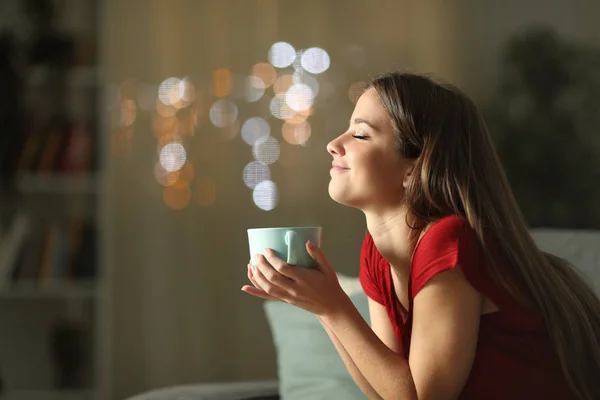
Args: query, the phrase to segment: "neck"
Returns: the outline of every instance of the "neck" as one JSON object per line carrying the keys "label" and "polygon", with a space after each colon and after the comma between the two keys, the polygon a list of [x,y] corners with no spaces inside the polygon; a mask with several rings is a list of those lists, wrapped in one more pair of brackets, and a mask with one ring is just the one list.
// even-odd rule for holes
{"label": "neck", "polygon": [[411,260],[415,244],[414,238],[421,232],[410,228],[409,224],[415,222],[407,217],[407,212],[404,208],[383,212],[365,212],[368,230],[371,235],[378,250],[396,271],[403,275],[409,273]]}

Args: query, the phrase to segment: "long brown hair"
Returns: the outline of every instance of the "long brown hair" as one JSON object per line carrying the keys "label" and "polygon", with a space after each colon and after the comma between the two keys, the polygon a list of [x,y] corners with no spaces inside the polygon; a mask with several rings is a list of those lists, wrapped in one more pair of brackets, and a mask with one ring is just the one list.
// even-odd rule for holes
{"label": "long brown hair", "polygon": [[[375,89],[392,120],[395,128],[397,149],[403,157],[415,160],[415,167],[405,198],[409,214],[425,225],[450,214],[464,217],[477,234],[479,243],[485,254],[491,274],[504,289],[525,306],[532,307],[542,315],[569,385],[580,399],[600,399],[600,301],[591,288],[566,261],[538,249],[528,230],[526,223],[512,193],[509,183],[483,119],[474,103],[454,86],[435,82],[428,77],[405,73],[392,73],[374,78],[367,87]],[[515,280],[510,280],[500,272],[492,257],[485,239],[490,232],[503,256],[508,272]]]}

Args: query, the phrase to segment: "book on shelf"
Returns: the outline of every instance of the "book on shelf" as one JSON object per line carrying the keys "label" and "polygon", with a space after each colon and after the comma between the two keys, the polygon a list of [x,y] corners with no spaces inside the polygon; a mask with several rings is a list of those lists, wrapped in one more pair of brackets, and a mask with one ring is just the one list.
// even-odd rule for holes
{"label": "book on shelf", "polygon": [[96,228],[93,222],[74,217],[67,220],[43,226],[32,225],[25,217],[17,217],[11,228],[0,243],[0,289],[18,285],[23,282],[32,283],[39,287],[58,284],[82,281],[88,282],[96,279]]}
{"label": "book on shelf", "polygon": [[21,152],[16,158],[16,170],[23,172],[46,174],[50,173],[63,174],[78,174],[92,171],[96,169],[97,157],[97,147],[94,123],[83,123],[75,122],[66,117],[56,115],[42,128],[30,129],[23,141]]}

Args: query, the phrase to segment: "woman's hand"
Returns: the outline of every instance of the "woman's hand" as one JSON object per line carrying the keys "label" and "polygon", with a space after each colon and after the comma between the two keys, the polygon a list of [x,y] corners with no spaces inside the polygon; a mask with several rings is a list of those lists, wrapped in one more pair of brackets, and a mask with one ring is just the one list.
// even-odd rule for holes
{"label": "woman's hand", "polygon": [[242,291],[264,299],[282,301],[294,305],[319,316],[330,315],[334,314],[346,307],[351,301],[339,284],[337,276],[321,249],[308,240],[306,247],[309,254],[316,262],[317,268],[311,269],[291,266],[277,256],[270,250],[265,251],[266,257],[262,255],[256,255],[256,266],[248,265],[248,277],[254,286],[244,285]]}

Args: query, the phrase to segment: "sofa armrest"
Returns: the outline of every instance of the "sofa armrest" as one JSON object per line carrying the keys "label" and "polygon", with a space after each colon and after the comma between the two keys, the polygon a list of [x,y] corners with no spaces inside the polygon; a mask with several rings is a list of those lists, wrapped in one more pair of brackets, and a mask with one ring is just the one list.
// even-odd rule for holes
{"label": "sofa armrest", "polygon": [[258,380],[256,381],[242,381],[222,382],[182,385],[151,390],[134,396],[126,400],[225,400],[278,399],[278,380]]}

